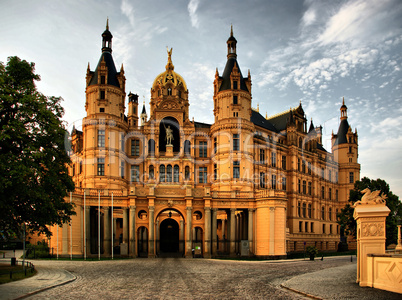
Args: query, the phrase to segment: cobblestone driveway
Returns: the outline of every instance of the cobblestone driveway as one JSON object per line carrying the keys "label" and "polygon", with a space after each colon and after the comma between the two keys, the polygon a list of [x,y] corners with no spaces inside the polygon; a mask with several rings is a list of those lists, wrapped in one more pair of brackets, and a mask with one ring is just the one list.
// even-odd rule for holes
{"label": "cobblestone driveway", "polygon": [[[51,289],[30,297],[29,299],[164,299],[266,299],[270,298],[281,299],[304,299],[300,296],[278,286],[285,281],[297,275],[351,263],[347,258],[337,258],[314,262],[306,261],[283,262],[279,263],[271,262],[245,262],[217,260],[170,258],[158,258],[156,259],[141,259],[92,262],[66,261],[50,262],[51,266],[65,269],[77,276],[77,280],[69,284]],[[38,261],[37,265],[46,264],[46,261]]]}

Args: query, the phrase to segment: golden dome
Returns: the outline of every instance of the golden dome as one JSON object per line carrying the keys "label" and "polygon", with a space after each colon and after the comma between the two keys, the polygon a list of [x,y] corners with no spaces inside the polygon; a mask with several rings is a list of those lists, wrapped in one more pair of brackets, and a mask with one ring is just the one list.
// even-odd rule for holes
{"label": "golden dome", "polygon": [[168,84],[173,84],[174,87],[178,87],[183,86],[183,87],[186,92],[187,88],[186,83],[183,78],[182,76],[175,72],[174,71],[174,66],[171,59],[172,51],[172,47],[169,52],[169,49],[168,52],[168,61],[166,67],[166,71],[163,72],[158,75],[155,79],[152,86],[152,89],[156,90],[162,86],[163,87],[167,85]]}

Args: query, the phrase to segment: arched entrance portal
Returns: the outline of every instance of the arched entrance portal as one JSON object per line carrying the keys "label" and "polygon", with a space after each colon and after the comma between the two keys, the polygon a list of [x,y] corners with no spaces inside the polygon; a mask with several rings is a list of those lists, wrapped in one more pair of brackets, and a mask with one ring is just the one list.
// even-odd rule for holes
{"label": "arched entrance portal", "polygon": [[167,218],[161,222],[160,227],[160,256],[179,256],[179,224],[175,220],[171,218]]}

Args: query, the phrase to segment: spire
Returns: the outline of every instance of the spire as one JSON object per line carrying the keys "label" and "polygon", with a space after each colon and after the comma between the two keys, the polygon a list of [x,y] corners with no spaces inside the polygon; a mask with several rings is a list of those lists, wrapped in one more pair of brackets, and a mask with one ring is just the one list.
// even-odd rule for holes
{"label": "spire", "polygon": [[227,41],[228,53],[227,55],[228,59],[233,57],[234,58],[236,59],[237,58],[236,49],[237,40],[234,38],[233,33],[233,27],[231,24],[231,31],[229,39]]}
{"label": "spire", "polygon": [[112,52],[112,39],[113,37],[110,31],[109,30],[109,25],[108,18],[106,24],[106,29],[102,34],[102,52]]}
{"label": "spire", "polygon": [[340,109],[341,113],[341,117],[340,119],[342,120],[347,119],[347,106],[345,104],[344,98],[343,96],[342,105]]}
{"label": "spire", "polygon": [[310,125],[308,133],[309,132],[314,131],[314,127],[313,122],[311,117],[311,122]]}

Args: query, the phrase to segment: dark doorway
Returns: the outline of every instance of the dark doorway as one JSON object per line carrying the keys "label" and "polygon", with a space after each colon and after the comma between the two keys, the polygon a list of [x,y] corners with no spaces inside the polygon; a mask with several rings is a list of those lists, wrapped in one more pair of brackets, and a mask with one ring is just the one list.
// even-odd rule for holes
{"label": "dark doorway", "polygon": [[161,254],[176,253],[178,253],[179,249],[179,226],[177,222],[173,219],[171,218],[170,218],[163,220],[160,226],[160,248]]}

